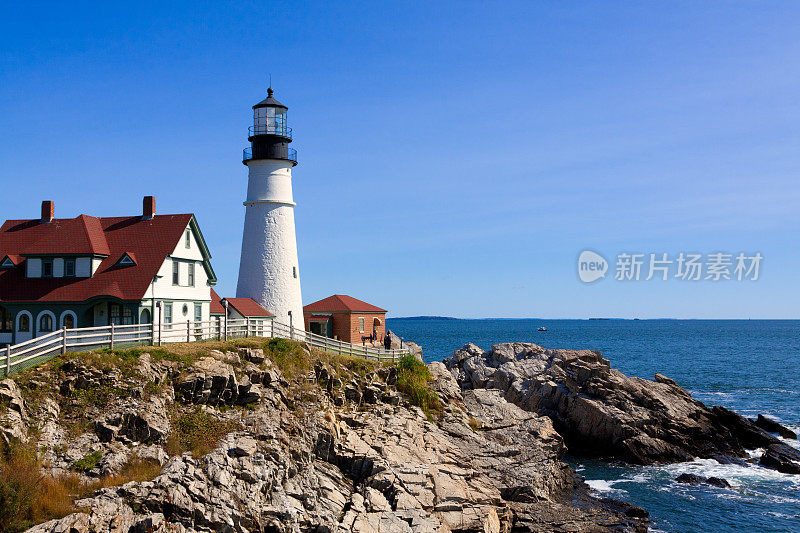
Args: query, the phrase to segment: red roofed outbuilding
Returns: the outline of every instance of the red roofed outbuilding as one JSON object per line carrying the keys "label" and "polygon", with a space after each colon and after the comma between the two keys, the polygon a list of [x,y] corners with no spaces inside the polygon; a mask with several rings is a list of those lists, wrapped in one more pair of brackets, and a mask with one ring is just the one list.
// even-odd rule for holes
{"label": "red roofed outbuilding", "polygon": [[304,318],[307,331],[353,343],[360,343],[369,340],[381,341],[385,335],[385,317],[387,310],[381,308],[347,295],[335,295],[304,306]]}

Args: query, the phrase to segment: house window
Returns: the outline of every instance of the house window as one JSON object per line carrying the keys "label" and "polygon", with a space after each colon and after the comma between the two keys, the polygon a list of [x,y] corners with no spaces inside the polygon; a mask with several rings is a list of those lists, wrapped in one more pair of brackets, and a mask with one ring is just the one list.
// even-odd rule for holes
{"label": "house window", "polygon": [[172,266],[172,284],[175,285],[179,285],[179,262],[173,259]]}
{"label": "house window", "polygon": [[135,263],[131,257],[126,253],[125,252],[118,262],[119,265],[131,265],[135,264]]}
{"label": "house window", "polygon": [[132,325],[134,322],[134,317],[133,313],[131,309],[127,307],[123,307],[122,314],[122,325]]}
{"label": "house window", "polygon": [[73,329],[75,326],[75,320],[74,315],[70,314],[72,313],[68,313],[63,316],[62,323],[62,327],[69,329]]}
{"label": "house window", "polygon": [[297,267],[295,267],[297,266],[293,267],[293,277],[296,278],[297,278]]}
{"label": "house window", "polygon": [[194,318],[195,322],[202,322],[202,304],[198,303],[194,303]]}
{"label": "house window", "polygon": [[172,303],[164,303],[164,321],[166,325],[165,326],[166,329],[171,329],[171,324],[173,320],[173,310]]}
{"label": "house window", "polygon": [[109,307],[109,318],[110,324],[119,325],[121,324],[121,306],[117,304],[111,304]]}
{"label": "house window", "polygon": [[42,277],[49,278],[53,276],[53,263],[52,259],[43,259],[42,262]]}
{"label": "house window", "polygon": [[360,333],[364,333],[365,331],[365,318],[363,317],[359,317],[359,331]]}
{"label": "house window", "polygon": [[11,332],[13,329],[13,316],[8,310],[4,308],[0,308],[0,332]]}
{"label": "house window", "polygon": [[43,314],[39,319],[39,332],[43,333],[52,332],[53,330],[53,321],[52,317],[48,314]]}
{"label": "house window", "polygon": [[64,277],[75,277],[75,258],[69,258],[64,260]]}
{"label": "house window", "polygon": [[30,332],[30,318],[28,314],[23,314],[19,316],[18,328],[18,332]]}
{"label": "house window", "polygon": [[193,263],[189,263],[187,264],[188,268],[188,285],[192,287],[196,286],[195,285],[195,264]]}
{"label": "house window", "polygon": [[191,234],[190,230],[187,229],[185,236],[185,246],[187,249],[191,248]]}

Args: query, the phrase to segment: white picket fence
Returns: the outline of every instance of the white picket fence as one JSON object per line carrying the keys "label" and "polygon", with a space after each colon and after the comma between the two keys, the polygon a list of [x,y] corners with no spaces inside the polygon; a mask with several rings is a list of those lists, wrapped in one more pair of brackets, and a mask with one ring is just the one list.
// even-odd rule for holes
{"label": "white picket fence", "polygon": [[411,352],[406,348],[388,350],[367,345],[359,345],[329,338],[271,320],[255,319],[228,319],[220,318],[202,322],[189,321],[168,323],[160,326],[152,324],[118,325],[58,330],[5,348],[5,376],[10,375],[35,366],[64,353],[105,348],[117,348],[180,342],[192,342],[250,337],[281,338],[296,340],[330,353],[359,357],[379,361],[395,361]]}

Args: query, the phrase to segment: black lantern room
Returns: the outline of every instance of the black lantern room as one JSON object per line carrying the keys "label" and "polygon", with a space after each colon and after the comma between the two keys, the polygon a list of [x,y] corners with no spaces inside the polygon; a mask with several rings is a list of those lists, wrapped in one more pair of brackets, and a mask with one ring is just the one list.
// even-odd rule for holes
{"label": "black lantern room", "polygon": [[287,108],[273,97],[273,90],[270,86],[267,94],[267,98],[253,106],[254,114],[254,124],[249,129],[248,139],[251,143],[251,147],[245,149],[243,155],[243,163],[247,164],[250,160],[271,159],[286,160],[292,162],[293,166],[297,164],[297,156],[296,151],[288,146],[292,141],[292,129],[287,126]]}

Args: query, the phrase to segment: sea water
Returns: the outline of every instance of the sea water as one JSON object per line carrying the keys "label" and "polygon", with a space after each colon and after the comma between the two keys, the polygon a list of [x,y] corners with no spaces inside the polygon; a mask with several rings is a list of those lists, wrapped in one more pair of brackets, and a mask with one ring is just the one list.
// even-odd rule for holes
{"label": "sea water", "polygon": [[[627,375],[652,379],[656,371],[672,378],[707,405],[722,405],[750,418],[761,412],[800,433],[800,320],[572,320],[504,319],[464,320],[433,318],[387,319],[388,329],[423,346],[426,362],[443,359],[469,341],[486,350],[496,343],[514,341],[532,342],[550,348],[589,349],[601,351],[613,366]],[[664,466],[637,466],[566,457],[597,495],[625,500],[650,510],[654,531],[681,532],[779,531],[800,532],[800,475],[783,474],[751,463],[746,466],[722,465],[713,460],[704,459]],[[721,477],[731,482],[731,489],[677,483],[673,480],[682,473]],[[760,452],[754,449],[751,456],[758,457]],[[546,332],[536,331],[541,326],[548,328]],[[798,441],[785,441],[798,447]]]}

